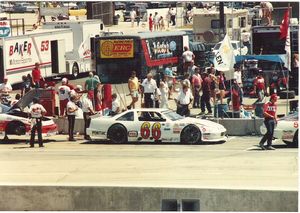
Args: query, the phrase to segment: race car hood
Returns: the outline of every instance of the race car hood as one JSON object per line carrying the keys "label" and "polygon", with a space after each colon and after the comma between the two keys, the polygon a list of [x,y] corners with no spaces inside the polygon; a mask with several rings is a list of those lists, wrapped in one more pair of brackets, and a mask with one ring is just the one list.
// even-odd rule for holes
{"label": "race car hood", "polygon": [[32,89],[23,96],[16,104],[11,107],[9,111],[10,111],[17,108],[21,109],[22,111],[31,103],[32,103],[33,98],[36,97],[40,99],[43,98],[47,97],[51,97],[51,94],[52,90],[46,89]]}
{"label": "race car hood", "polygon": [[195,118],[187,117],[183,119],[182,122],[190,123],[191,124],[202,125],[213,128],[221,129],[225,129],[226,128],[222,125],[212,121],[203,119]]}

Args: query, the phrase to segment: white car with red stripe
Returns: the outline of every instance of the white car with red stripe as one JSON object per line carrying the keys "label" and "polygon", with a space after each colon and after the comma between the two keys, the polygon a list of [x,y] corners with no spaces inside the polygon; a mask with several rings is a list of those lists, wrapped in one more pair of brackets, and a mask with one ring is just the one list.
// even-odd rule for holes
{"label": "white car with red stripe", "polygon": [[109,139],[110,141],[115,143],[138,142],[171,142],[190,143],[192,144],[202,142],[223,141],[227,141],[226,129],[220,124],[207,120],[197,118],[183,117],[171,110],[167,109],[148,109],[144,108],[142,109],[137,109],[129,110],[111,117],[112,116],[104,116],[100,117],[99,115],[93,116],[91,122],[90,126],[87,130],[87,134],[89,134],[92,140],[102,139],[105,140]]}
{"label": "white car with red stripe", "polygon": [[[10,135],[28,135],[30,134],[31,126],[31,120],[32,119],[28,118],[28,114],[17,109],[13,109],[6,113],[1,113],[0,116],[0,134],[4,137]],[[53,135],[57,133],[57,126],[51,118],[45,117],[44,117],[42,121],[42,133],[44,136],[48,136]]]}
{"label": "white car with red stripe", "polygon": [[284,142],[289,145],[292,145],[298,147],[298,124],[299,126],[298,119],[298,112],[295,112],[291,114],[279,119],[276,127],[274,130],[274,137],[278,139],[280,139]]}
{"label": "white car with red stripe", "polygon": [[[29,117],[28,113],[24,111],[32,102],[33,97],[39,97],[40,100],[45,97],[49,97],[49,95],[53,91],[49,90],[40,89],[38,90],[32,90],[25,94],[23,98],[22,98],[14,105],[10,108],[4,113],[0,113],[0,133],[6,140],[8,135],[29,135],[31,132],[31,121],[32,121]],[[58,130],[57,131],[57,126],[54,122],[50,117],[43,117],[42,122],[42,133],[44,136],[48,136],[52,135],[57,134]]]}

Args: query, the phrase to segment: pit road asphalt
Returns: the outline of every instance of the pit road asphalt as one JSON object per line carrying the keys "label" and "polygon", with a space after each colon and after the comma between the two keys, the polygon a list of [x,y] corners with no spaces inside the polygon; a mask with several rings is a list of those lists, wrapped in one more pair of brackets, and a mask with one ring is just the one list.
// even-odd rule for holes
{"label": "pit road asphalt", "polygon": [[18,137],[8,142],[1,142],[0,149],[0,166],[1,170],[0,185],[52,185],[93,186],[124,186],[167,187],[251,189],[274,190],[298,190],[298,149],[288,147],[280,141],[274,141],[275,151],[262,151],[256,146],[261,138],[256,136],[230,137],[226,143],[211,143],[195,145],[138,143],[122,144],[111,144],[107,141],[88,142],[82,139],[82,136],[77,136],[77,142],[66,141],[66,135],[58,135],[45,138],[44,148],[29,148],[25,137]]}

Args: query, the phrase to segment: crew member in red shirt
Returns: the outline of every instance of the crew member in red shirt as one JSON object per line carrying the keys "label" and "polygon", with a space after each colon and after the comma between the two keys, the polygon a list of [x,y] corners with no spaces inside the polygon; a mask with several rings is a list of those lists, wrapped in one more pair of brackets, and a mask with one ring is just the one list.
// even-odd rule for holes
{"label": "crew member in red shirt", "polygon": [[149,22],[148,20],[149,24],[149,29],[152,33],[153,29],[153,23],[152,12],[149,17]]}
{"label": "crew member in red shirt", "polygon": [[35,63],[35,66],[33,70],[32,71],[32,84],[33,84],[35,88],[40,88],[40,82],[43,81],[44,81],[44,79],[41,74],[40,67],[39,63]]}
{"label": "crew member in red shirt", "polygon": [[259,101],[262,101],[264,99],[265,91],[266,90],[265,87],[265,81],[263,76],[262,75],[262,71],[259,71],[258,75],[254,81],[254,92],[255,90],[258,97]]}
{"label": "crew member in red shirt", "polygon": [[[276,113],[277,109],[277,96],[276,94],[272,94],[270,98],[270,101],[264,105],[264,123],[267,129],[267,131],[266,133],[261,140],[259,144],[260,147],[264,150],[275,150],[274,146],[273,148],[272,146],[272,142],[274,131],[275,125],[277,122],[277,117]],[[267,145],[265,148],[264,144],[267,140]]]}

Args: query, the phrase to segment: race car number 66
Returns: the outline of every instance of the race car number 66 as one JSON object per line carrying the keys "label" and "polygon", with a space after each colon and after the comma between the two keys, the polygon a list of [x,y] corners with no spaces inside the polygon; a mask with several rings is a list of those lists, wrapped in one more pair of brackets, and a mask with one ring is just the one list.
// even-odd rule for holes
{"label": "race car number 66", "polygon": [[[141,133],[141,137],[144,139],[148,139],[150,136],[150,130],[151,124],[148,122],[144,122],[141,126],[141,130],[140,128]],[[161,124],[159,123],[155,123],[152,125],[151,132],[152,136],[154,140],[158,140],[161,136]]]}

